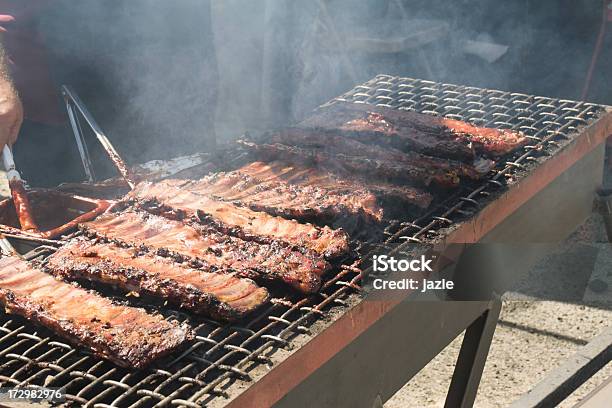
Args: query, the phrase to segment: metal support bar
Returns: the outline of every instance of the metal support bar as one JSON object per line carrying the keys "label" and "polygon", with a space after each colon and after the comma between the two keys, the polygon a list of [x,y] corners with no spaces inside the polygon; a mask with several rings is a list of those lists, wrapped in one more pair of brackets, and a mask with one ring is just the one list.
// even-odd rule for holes
{"label": "metal support bar", "polygon": [[581,400],[574,408],[595,408],[608,407],[610,402],[612,399],[612,375],[611,377]]}
{"label": "metal support bar", "polygon": [[575,354],[554,370],[528,393],[512,404],[510,408],[543,408],[556,406],[608,363],[612,360],[612,327],[608,327]]}
{"label": "metal support bar", "polygon": [[472,407],[476,397],[478,388],[501,309],[501,302],[499,299],[491,300],[491,305],[489,309],[474,321],[466,330],[453,375],[447,396],[445,406],[446,408],[467,407]]}
{"label": "metal support bar", "polygon": [[[280,377],[276,377],[275,370],[268,370],[267,374],[251,387],[255,394],[242,394],[231,403],[229,407],[260,406],[273,406],[277,408],[325,407],[344,408],[371,408],[379,398],[383,402],[388,400],[473,322],[490,308],[490,301],[468,301],[464,302],[421,300],[404,300],[385,313],[385,318],[376,322],[357,337],[349,340],[349,344],[336,353],[334,343],[316,344],[320,340],[316,338],[302,346],[292,355],[294,359]],[[346,341],[352,327],[369,318],[368,314],[386,310],[390,300],[366,300],[351,309],[351,316],[345,316],[329,329],[330,338],[336,342]],[[287,387],[287,381],[293,381],[292,376],[305,376],[295,387]],[[326,353],[332,356],[321,365],[317,360]],[[304,371],[316,366],[316,373],[305,375]],[[288,389],[277,396],[273,395],[276,391]],[[330,378],[335,380],[330,387]]]}
{"label": "metal support bar", "polygon": [[603,219],[608,239],[608,241],[612,243],[612,189],[600,189],[597,193],[597,208],[599,212]]}

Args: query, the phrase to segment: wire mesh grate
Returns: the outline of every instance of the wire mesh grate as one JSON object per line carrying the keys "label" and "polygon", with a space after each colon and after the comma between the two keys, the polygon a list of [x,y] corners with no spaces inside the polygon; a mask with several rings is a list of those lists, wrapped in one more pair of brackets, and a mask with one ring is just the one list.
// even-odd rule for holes
{"label": "wire mesh grate", "polygon": [[490,178],[475,188],[458,191],[452,198],[436,208],[435,212],[407,222],[398,222],[395,229],[387,229],[387,244],[401,240],[415,243],[427,243],[444,234],[444,229],[457,220],[473,215],[486,201],[495,197],[495,190],[503,187],[510,181],[536,167],[539,158],[554,155],[566,143],[578,135],[581,128],[597,120],[606,111],[604,106],[581,101],[563,100],[512,92],[441,83],[418,79],[380,75],[328,103],[339,101],[377,105],[396,109],[413,111],[465,121],[478,126],[517,130],[524,133],[531,142],[510,157],[498,163]]}
{"label": "wire mesh grate", "polygon": [[[332,307],[336,307],[358,287],[359,277],[356,268],[344,269],[326,284],[321,294],[295,302],[279,299],[274,300],[266,309],[242,325],[223,325],[212,320],[202,319],[190,321],[197,334],[195,340],[182,352],[158,362],[154,368],[138,371],[124,369],[74,348],[45,329],[39,328],[18,317],[2,314],[0,330],[0,382],[5,386],[28,386],[62,387],[67,391],[67,399],[77,405],[96,406],[147,407],[157,405],[201,406],[212,399],[226,395],[222,389],[235,380],[251,381],[249,371],[257,364],[273,364],[268,354],[280,348],[288,348],[296,335],[308,332],[313,320],[323,315]],[[168,319],[184,320],[189,318],[181,313],[164,311]]]}

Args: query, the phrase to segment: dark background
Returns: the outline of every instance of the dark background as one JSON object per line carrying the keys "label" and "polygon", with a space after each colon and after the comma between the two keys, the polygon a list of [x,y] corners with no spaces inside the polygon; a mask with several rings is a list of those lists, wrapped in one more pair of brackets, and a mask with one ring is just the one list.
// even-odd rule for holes
{"label": "dark background", "polygon": [[[80,0],[53,0],[38,18],[38,28],[46,46],[56,82],[73,86],[123,157],[131,164],[212,150],[215,143],[229,142],[248,132],[257,132],[299,121],[316,107],[381,73],[568,99],[580,99],[602,21],[603,0],[520,0],[506,1],[480,0],[316,0],[299,2],[290,0],[179,0],[172,2],[161,0]],[[65,163],[80,164],[74,149],[50,153],[51,146],[73,145],[70,128],[42,129],[26,125],[16,151],[20,163],[37,163],[32,170],[21,164],[27,177],[43,173],[40,167],[58,169]],[[586,99],[595,103],[612,104],[609,74],[612,63],[612,27],[610,22]],[[395,52],[379,52],[346,46],[358,38],[394,39],[419,34],[423,29],[442,25],[448,28],[445,34]],[[464,42],[477,40],[508,46],[506,53],[492,63],[464,51]],[[100,151],[91,154],[105,158]]]}
{"label": "dark background", "polygon": [[[579,100],[602,21],[603,2],[599,0],[534,0],[496,1],[485,0],[433,1],[404,1],[403,4],[409,18],[420,18],[451,23],[451,36],[423,47],[423,52],[432,63],[431,73],[425,69],[412,52],[383,58],[372,65],[371,74],[385,67],[386,73],[432,79],[437,81],[466,84],[569,99]],[[612,105],[612,90],[609,77],[612,59],[612,23],[610,21],[588,95],[588,100]],[[493,64],[462,53],[457,44],[459,39],[473,39],[480,33],[487,33],[492,41],[509,46],[508,52]],[[368,24],[367,12],[361,22],[356,19],[355,24]],[[393,7],[396,2],[389,1],[387,7]],[[338,8],[338,16],[343,12]]]}

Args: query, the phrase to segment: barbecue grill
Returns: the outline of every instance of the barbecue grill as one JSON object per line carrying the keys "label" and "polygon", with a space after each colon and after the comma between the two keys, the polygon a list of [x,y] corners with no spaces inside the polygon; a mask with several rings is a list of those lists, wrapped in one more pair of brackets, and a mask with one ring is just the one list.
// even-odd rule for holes
{"label": "barbecue grill", "polygon": [[[414,294],[407,291],[400,296],[376,297],[361,285],[366,274],[358,264],[344,263],[318,294],[300,299],[275,299],[261,311],[231,325],[194,317],[159,306],[168,319],[189,320],[198,334],[188,348],[155,363],[153,367],[139,371],[120,368],[67,344],[55,335],[16,316],[0,314],[0,383],[4,386],[30,386],[63,387],[70,402],[91,407],[206,406],[372,406],[387,400],[462,331],[466,332],[447,400],[448,406],[470,406],[474,399],[500,307],[498,298],[467,302],[408,302]],[[379,253],[422,250],[435,244],[519,241],[548,242],[561,240],[591,213],[593,197],[601,182],[605,138],[612,133],[612,113],[609,108],[593,104],[413,79],[380,75],[332,101],[373,104],[460,119],[476,125],[521,130],[532,142],[495,168],[488,179],[477,186],[465,186],[420,218],[390,222],[383,242],[368,242],[368,236],[359,236],[356,245]],[[31,258],[43,257],[52,249],[41,247],[27,255]],[[513,268],[525,268],[529,261],[526,256]]]}

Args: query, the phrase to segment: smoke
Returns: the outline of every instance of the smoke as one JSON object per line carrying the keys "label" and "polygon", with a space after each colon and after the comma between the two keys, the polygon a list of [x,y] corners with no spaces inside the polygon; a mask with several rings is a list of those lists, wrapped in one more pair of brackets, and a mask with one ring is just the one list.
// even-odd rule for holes
{"label": "smoke", "polygon": [[50,52],[56,82],[69,84],[73,86],[121,153],[131,162],[162,158],[211,149],[215,140],[214,117],[217,93],[218,71],[213,40],[209,4],[195,0],[183,0],[175,2],[157,0],[115,1],[99,1],[89,0],[76,2],[59,0],[44,15],[41,22],[41,31]]}
{"label": "smoke", "polygon": [[[379,0],[354,1],[344,0],[298,2],[287,0],[250,1],[246,0],[178,0],[173,2],[158,0],[55,0],[41,19],[41,30],[52,56],[56,80],[74,87],[124,156],[135,162],[213,149],[213,140],[223,143],[238,137],[245,131],[258,131],[300,120],[317,106],[380,73],[424,78],[433,80],[576,99],[583,80],[596,30],[588,30],[599,22],[598,6],[581,5],[581,13],[567,12],[562,4],[546,2],[546,7],[532,2],[498,2],[483,0],[437,1]],[[464,51],[466,40],[508,46],[508,51],[493,62]],[[400,45],[391,53],[364,40]],[[432,35],[431,28],[440,28],[442,35]]]}

